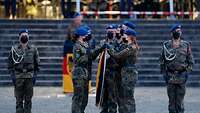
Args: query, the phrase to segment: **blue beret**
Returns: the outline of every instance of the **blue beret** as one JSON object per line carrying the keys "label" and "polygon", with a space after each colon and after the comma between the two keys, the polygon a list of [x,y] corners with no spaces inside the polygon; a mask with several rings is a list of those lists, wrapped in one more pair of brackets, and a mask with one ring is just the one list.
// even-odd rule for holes
{"label": "blue beret", "polygon": [[91,28],[89,26],[85,25],[81,27],[85,28],[87,30],[88,34],[91,34]]}
{"label": "blue beret", "polygon": [[116,24],[111,24],[107,26],[106,29],[117,29],[118,27],[118,25]]}
{"label": "blue beret", "polygon": [[75,30],[75,34],[79,35],[80,36],[84,36],[88,35],[88,33],[87,29],[83,27],[80,27]]}
{"label": "blue beret", "polygon": [[171,32],[173,32],[177,29],[181,29],[181,25],[180,24],[176,24],[171,27]]}
{"label": "blue beret", "polygon": [[125,32],[126,35],[130,35],[136,37],[136,33],[137,34],[135,30],[131,29],[127,29]]}
{"label": "blue beret", "polygon": [[29,33],[28,30],[29,29],[22,29],[19,31],[19,35],[21,35],[23,33]]}
{"label": "blue beret", "polygon": [[126,21],[122,24],[124,25],[128,27],[128,28],[135,29],[136,25],[128,21]]}
{"label": "blue beret", "polygon": [[76,12],[73,16],[73,18],[75,18],[82,15],[81,14],[80,12]]}

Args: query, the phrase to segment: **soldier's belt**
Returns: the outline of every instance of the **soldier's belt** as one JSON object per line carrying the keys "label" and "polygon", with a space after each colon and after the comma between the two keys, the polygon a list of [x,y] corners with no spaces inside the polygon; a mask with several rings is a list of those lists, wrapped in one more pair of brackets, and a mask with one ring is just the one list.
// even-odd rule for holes
{"label": "soldier's belt", "polygon": [[124,64],[123,67],[128,67],[135,68],[136,70],[136,65],[134,64]]}
{"label": "soldier's belt", "polygon": [[25,73],[32,72],[34,70],[32,69],[16,69],[17,72],[21,73]]}
{"label": "soldier's belt", "polygon": [[186,71],[186,69],[185,68],[180,70],[173,70],[168,68],[167,71],[174,74],[180,74]]}
{"label": "soldier's belt", "polygon": [[111,68],[114,69],[118,69],[119,67],[119,65],[117,64],[110,64],[105,67],[111,69]]}

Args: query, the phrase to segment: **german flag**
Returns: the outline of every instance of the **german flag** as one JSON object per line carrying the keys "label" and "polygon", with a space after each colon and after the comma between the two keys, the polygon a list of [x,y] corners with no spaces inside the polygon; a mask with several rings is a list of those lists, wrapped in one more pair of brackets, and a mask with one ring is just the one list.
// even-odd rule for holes
{"label": "german flag", "polygon": [[105,74],[106,64],[107,50],[105,49],[100,56],[99,62],[98,65],[98,69],[96,77],[96,105],[97,107],[101,107],[103,99],[104,90],[103,86],[104,88]]}

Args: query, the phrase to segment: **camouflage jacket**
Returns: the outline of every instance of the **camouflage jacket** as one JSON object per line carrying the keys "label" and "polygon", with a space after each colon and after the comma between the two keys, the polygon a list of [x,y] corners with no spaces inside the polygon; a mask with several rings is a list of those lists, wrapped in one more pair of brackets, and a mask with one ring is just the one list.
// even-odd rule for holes
{"label": "camouflage jacket", "polygon": [[[171,40],[165,42],[164,41],[163,46],[159,60],[160,61],[161,71],[167,70],[174,71],[190,71],[192,70],[192,66],[194,63],[194,61],[191,49],[191,44],[188,42],[181,40],[180,45],[179,47],[175,48],[173,47],[172,42]],[[174,58],[170,60],[165,58],[168,57],[170,58],[169,56],[170,54],[167,52],[170,52],[171,53],[171,59],[173,56]],[[165,49],[164,47],[165,45]]]}
{"label": "camouflage jacket", "polygon": [[35,46],[28,45],[26,49],[22,49],[22,46],[20,45],[16,45],[14,46],[13,46],[10,52],[8,59],[8,69],[10,73],[14,73],[17,79],[18,78],[31,78],[33,77],[33,73],[37,71],[39,71],[39,63],[40,61],[38,52],[37,48],[33,47]]}
{"label": "camouflage jacket", "polygon": [[131,66],[135,67],[135,64],[137,60],[138,51],[137,49],[132,47],[132,44],[122,44],[120,48],[120,51],[116,51],[115,49],[115,51],[111,50],[109,50],[109,54],[112,55],[110,56],[121,62],[121,66],[124,67],[130,67],[128,66],[133,67]]}
{"label": "camouflage jacket", "polygon": [[[114,72],[114,69],[118,69],[119,67],[119,62],[108,54],[108,57],[106,63],[106,68],[110,70],[113,70]],[[105,45],[103,44],[108,44],[109,46],[109,51],[110,51],[114,52],[112,53],[117,52],[116,49],[116,44],[114,40],[108,40],[110,41],[105,40],[101,40],[100,45],[101,46]]]}
{"label": "camouflage jacket", "polygon": [[[84,70],[84,73],[88,74],[89,66],[91,65],[91,61],[95,59],[96,59],[96,58],[99,54],[99,53],[103,51],[101,47],[98,47],[93,49],[89,48],[88,44],[87,42],[82,43],[78,41],[77,40],[73,48],[74,62],[74,71],[78,69],[80,72],[80,70]],[[90,53],[87,53],[88,49],[89,49]],[[75,76],[78,74],[73,75]]]}

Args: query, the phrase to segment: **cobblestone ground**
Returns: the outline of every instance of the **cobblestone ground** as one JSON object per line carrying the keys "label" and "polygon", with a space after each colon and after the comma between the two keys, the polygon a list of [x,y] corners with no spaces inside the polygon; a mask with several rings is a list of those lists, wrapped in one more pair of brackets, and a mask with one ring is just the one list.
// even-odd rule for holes
{"label": "cobblestone ground", "polygon": [[[71,102],[72,94],[63,94],[62,92],[62,88],[58,87],[35,87],[34,92],[35,92],[33,100],[33,113],[71,113]],[[168,113],[167,111],[167,107],[168,101],[166,93],[166,88],[164,87],[137,87],[135,91],[136,102],[137,106],[137,113]],[[15,99],[13,95],[13,88],[11,87],[1,87],[0,90],[0,113],[15,113]],[[200,88],[187,88],[187,91],[185,99],[185,106],[186,112],[184,113],[200,113]],[[94,105],[95,99],[95,94],[91,94],[89,100],[88,107],[87,105],[86,113],[99,113],[100,110]]]}

